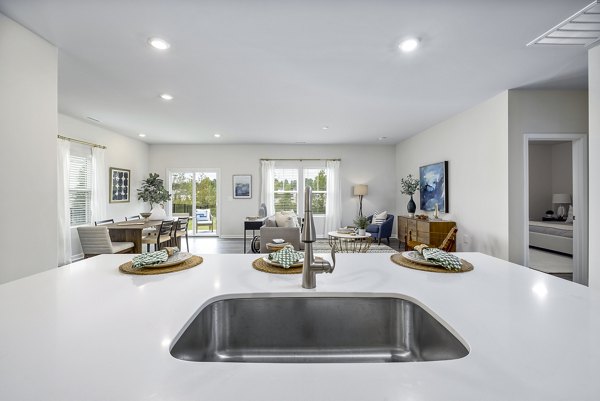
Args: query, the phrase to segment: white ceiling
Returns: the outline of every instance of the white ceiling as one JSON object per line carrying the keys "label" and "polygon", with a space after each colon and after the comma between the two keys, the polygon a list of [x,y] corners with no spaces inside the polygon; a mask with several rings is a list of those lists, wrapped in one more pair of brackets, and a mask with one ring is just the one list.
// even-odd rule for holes
{"label": "white ceiling", "polygon": [[[525,47],[526,44],[591,2],[587,0],[369,0],[262,0],[199,1],[183,0],[0,0],[0,11],[59,47],[59,108],[62,113],[81,118],[94,117],[105,127],[135,137],[143,131],[147,143],[286,143],[307,142],[312,144],[359,143],[395,143],[510,88],[587,88],[587,50],[583,47]],[[423,45],[417,53],[403,54],[396,50],[400,38],[416,34]],[[160,36],[170,41],[172,48],[162,54],[145,44],[150,36]],[[157,96],[166,91],[176,98],[168,104]]]}

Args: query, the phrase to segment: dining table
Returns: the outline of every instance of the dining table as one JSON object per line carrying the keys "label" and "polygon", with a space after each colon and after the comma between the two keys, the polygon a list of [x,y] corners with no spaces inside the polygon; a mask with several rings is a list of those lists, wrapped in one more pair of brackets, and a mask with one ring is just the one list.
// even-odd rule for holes
{"label": "dining table", "polygon": [[133,253],[142,253],[142,244],[143,230],[149,228],[161,226],[162,220],[151,220],[147,221],[139,220],[134,220],[132,221],[118,222],[105,225],[108,228],[111,241],[116,242],[131,242],[134,244]]}

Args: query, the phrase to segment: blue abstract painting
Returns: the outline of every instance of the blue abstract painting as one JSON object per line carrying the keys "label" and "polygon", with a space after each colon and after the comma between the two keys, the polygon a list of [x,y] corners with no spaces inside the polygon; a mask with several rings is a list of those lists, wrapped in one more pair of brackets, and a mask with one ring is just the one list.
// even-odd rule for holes
{"label": "blue abstract painting", "polygon": [[420,167],[420,209],[426,211],[433,211],[435,208],[436,203],[440,212],[449,212],[448,201],[448,189],[447,172],[448,162],[445,161]]}

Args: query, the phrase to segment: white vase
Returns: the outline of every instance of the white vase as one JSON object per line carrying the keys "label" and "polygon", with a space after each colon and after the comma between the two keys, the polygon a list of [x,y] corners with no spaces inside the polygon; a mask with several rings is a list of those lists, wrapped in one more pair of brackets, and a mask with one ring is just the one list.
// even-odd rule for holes
{"label": "white vase", "polygon": [[358,231],[358,235],[363,236],[365,236],[366,232],[366,229],[360,229],[359,227]]}
{"label": "white vase", "polygon": [[149,218],[149,220],[165,220],[167,217],[166,212],[163,207],[162,205],[157,205],[151,210],[151,214]]}

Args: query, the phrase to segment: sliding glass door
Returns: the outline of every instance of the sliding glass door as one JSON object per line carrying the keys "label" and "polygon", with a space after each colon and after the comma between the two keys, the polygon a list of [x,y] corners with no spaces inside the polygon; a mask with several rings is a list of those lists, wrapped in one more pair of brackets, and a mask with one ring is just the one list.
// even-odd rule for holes
{"label": "sliding glass door", "polygon": [[171,212],[174,217],[181,216],[188,216],[191,218],[188,228],[190,235],[209,236],[218,236],[220,231],[218,222],[219,200],[218,192],[219,170],[215,169],[184,169],[180,170],[169,170],[168,175],[170,192],[172,195],[172,199],[170,203]]}

